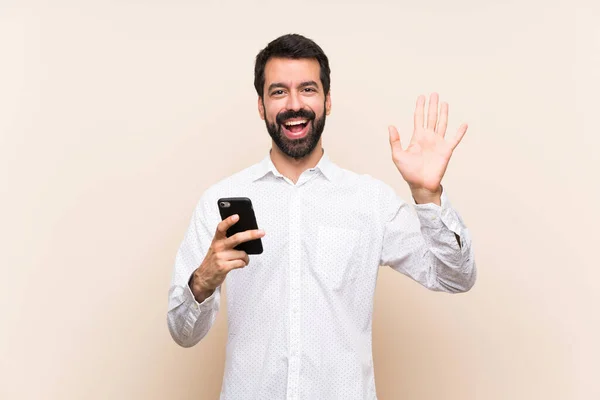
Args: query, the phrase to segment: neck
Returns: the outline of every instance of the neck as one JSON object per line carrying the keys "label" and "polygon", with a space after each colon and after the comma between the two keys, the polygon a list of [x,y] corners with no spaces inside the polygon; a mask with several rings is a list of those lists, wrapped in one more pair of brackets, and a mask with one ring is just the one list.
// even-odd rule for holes
{"label": "neck", "polygon": [[272,145],[272,149],[270,153],[271,160],[278,171],[293,182],[296,183],[303,172],[308,169],[313,168],[316,166],[323,155],[323,151],[320,140],[318,144],[310,154],[298,160],[290,157],[281,151],[273,141]]}

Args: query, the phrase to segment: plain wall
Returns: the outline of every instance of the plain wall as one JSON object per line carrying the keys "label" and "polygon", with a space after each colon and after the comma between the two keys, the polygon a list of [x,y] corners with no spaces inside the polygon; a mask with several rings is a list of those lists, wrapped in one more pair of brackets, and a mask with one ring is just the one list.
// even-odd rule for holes
{"label": "plain wall", "polygon": [[465,121],[471,126],[454,154],[442,184],[472,233],[479,275],[474,289],[460,296],[431,292],[386,267],[381,269],[376,293],[373,330],[376,383],[380,399],[598,399],[599,344],[598,177],[598,109],[600,38],[598,2],[521,1],[333,2],[221,2],[173,0],[121,1],[0,1],[0,266],[0,399],[217,399],[223,375],[227,310],[224,296],[222,310],[207,337],[192,349],[179,348],[171,339],[166,326],[167,294],[175,255],[199,196],[209,185],[264,158],[271,143],[257,111],[253,80],[254,57],[271,39],[295,31],[316,40],[329,56],[332,70],[332,113],[323,136],[325,149],[338,165],[385,180],[408,201],[409,190],[391,161],[386,125],[396,123],[406,144],[411,134],[415,97],[437,91],[450,105],[449,136]]}

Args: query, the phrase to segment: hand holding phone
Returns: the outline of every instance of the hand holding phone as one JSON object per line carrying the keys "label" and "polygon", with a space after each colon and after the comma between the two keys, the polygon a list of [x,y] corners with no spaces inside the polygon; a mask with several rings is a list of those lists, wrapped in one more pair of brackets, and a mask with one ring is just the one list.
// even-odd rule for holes
{"label": "hand holding phone", "polygon": [[251,261],[247,254],[262,254],[262,243],[259,239],[265,235],[264,231],[257,229],[258,227],[250,199],[246,198],[229,198],[227,199],[219,199],[218,204],[222,220],[218,225],[210,247],[202,263],[194,272],[190,278],[188,284],[196,300],[201,303],[213,293],[223,282],[230,271],[237,268],[244,268]]}
{"label": "hand holding phone", "polygon": [[[236,213],[231,213],[232,215],[225,217],[218,225],[210,247],[202,263],[194,272],[190,278],[188,284],[196,300],[201,303],[207,298],[211,296],[216,289],[222,284],[225,279],[227,274],[233,269],[242,268],[248,265],[249,259],[248,253],[242,250],[238,249],[240,245],[251,242],[260,243],[260,239],[265,235],[264,231],[256,229],[244,229],[237,233],[233,233],[232,227],[238,224],[241,220],[242,216]],[[262,252],[262,243],[259,248],[253,247],[249,250],[256,250]],[[251,225],[256,225],[254,218],[254,223],[245,221],[245,226]],[[236,230],[240,230],[239,226]]]}

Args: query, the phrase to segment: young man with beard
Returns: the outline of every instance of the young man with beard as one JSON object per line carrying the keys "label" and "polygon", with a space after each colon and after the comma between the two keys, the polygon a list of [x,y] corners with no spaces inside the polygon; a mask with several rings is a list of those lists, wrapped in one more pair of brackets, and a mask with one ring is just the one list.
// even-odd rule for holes
{"label": "young man with beard", "polygon": [[[470,236],[458,213],[452,208],[440,183],[452,153],[466,132],[466,125],[461,126],[453,139],[445,140],[449,106],[443,102],[438,117],[438,95],[431,95],[425,119],[425,96],[418,97],[414,120],[415,128],[410,144],[403,150],[396,128],[389,129],[392,160],[411,189],[413,207],[399,198],[389,186],[379,180],[342,169],[330,160],[321,145],[321,136],[331,107],[329,63],[321,48],[312,41],[299,35],[285,35],[273,41],[257,55],[255,69],[255,85],[258,95],[258,110],[273,141],[272,149],[262,161],[210,187],[197,204],[188,230],[177,254],[169,298],[168,325],[174,340],[183,347],[193,346],[206,336],[219,310],[221,285],[227,280],[228,326],[225,372],[220,399],[376,399],[371,340],[373,298],[379,265],[386,265],[408,276],[429,289],[448,292],[465,292],[474,285],[476,272]],[[227,238],[225,231],[237,221],[236,215],[221,221],[217,206],[219,197],[239,197],[251,198],[261,230],[246,231]],[[244,252],[233,249],[238,243],[262,237],[264,252],[251,258]]]}

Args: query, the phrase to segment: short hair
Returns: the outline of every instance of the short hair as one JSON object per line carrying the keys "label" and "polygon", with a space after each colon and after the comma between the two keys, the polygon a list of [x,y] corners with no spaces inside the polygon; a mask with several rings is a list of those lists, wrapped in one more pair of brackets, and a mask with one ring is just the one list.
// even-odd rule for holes
{"label": "short hair", "polygon": [[264,49],[260,51],[256,57],[254,76],[254,85],[258,95],[262,98],[264,94],[265,74],[265,67],[269,59],[274,58],[301,59],[316,59],[320,66],[320,77],[324,90],[325,95],[329,94],[330,84],[330,70],[328,58],[320,47],[312,40],[298,34],[286,34],[270,42]]}

